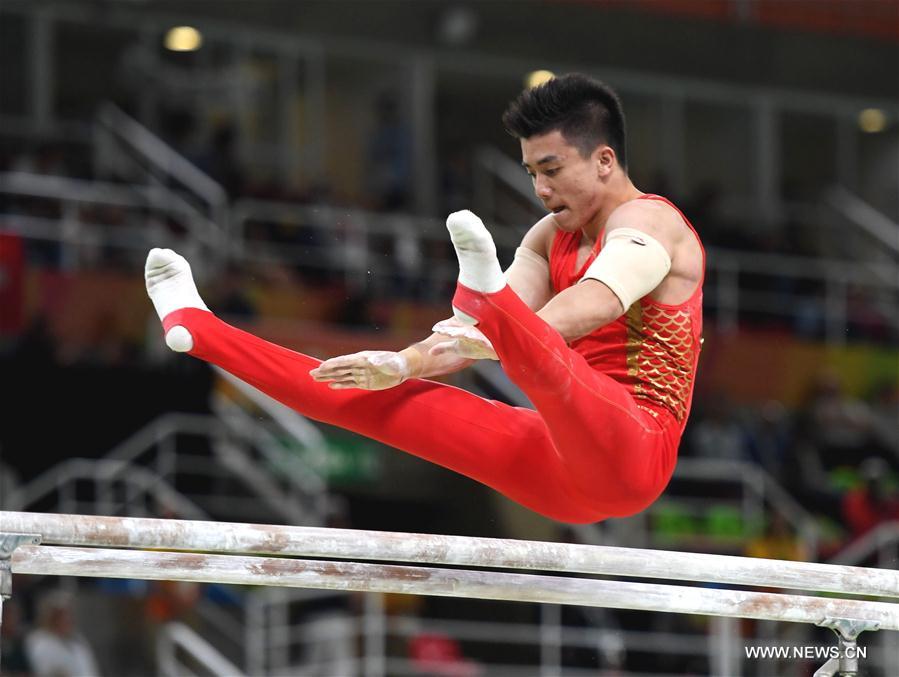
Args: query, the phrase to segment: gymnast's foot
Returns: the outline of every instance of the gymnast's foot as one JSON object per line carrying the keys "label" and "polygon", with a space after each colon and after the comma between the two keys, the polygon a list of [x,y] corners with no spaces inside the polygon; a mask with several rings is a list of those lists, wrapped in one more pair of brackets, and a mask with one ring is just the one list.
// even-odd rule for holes
{"label": "gymnast's foot", "polygon": [[[459,262],[460,270],[458,279],[461,284],[472,290],[485,293],[496,293],[506,286],[506,280],[497,258],[495,244],[489,232],[479,217],[467,210],[451,213],[446,221]],[[467,324],[476,324],[476,320],[454,308],[456,317]]]}
{"label": "gymnast's foot", "polygon": [[[172,312],[184,308],[195,308],[209,311],[201,298],[194,282],[189,264],[186,259],[169,249],[154,248],[149,253],[145,268],[145,278],[148,294],[161,321]],[[172,326],[166,333],[165,340],[170,349],[177,352],[189,352],[193,347],[193,338],[187,329],[180,325]]]}

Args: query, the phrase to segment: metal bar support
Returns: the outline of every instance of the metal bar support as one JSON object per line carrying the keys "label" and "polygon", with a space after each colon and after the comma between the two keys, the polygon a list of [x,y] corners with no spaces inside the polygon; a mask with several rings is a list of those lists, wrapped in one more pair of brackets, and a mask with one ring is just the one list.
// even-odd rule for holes
{"label": "metal bar support", "polygon": [[39,534],[9,533],[0,532],[0,630],[2,630],[3,602],[12,596],[12,582],[11,559],[13,553],[21,544],[38,545],[42,541]]}
{"label": "metal bar support", "polygon": [[838,639],[838,655],[831,658],[820,668],[814,673],[814,677],[833,677],[838,675],[842,677],[857,677],[859,658],[857,639],[860,634],[865,631],[877,631],[880,627],[880,623],[876,621],[828,617],[817,625],[833,630],[836,634]]}

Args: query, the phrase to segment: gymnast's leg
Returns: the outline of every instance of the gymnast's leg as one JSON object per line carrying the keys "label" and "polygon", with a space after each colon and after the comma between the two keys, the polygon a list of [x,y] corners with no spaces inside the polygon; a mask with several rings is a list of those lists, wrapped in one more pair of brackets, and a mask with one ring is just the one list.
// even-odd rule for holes
{"label": "gymnast's leg", "polygon": [[272,344],[224,323],[209,312],[198,293],[186,260],[169,250],[153,249],[148,257],[146,271],[147,289],[163,325],[168,347],[217,365],[306,416],[362,434],[465,475],[487,485],[531,509],[554,519],[570,522],[592,522],[607,517],[585,498],[564,469],[543,421],[537,413],[481,398],[460,389],[416,378],[390,389],[379,391],[329,389],[327,384],[315,382],[308,372],[321,362],[313,358]]}
{"label": "gymnast's leg", "polygon": [[561,335],[524,304],[505,282],[498,263],[492,238],[480,219],[469,212],[460,212],[450,216],[447,222],[460,263],[459,285],[452,304],[461,320],[477,323],[480,330],[490,339],[506,373],[527,395],[543,419],[573,481],[611,516],[631,514],[649,506],[666,486],[674,467],[681,426],[663,414],[656,418],[640,408],[625,386],[590,367],[582,356],[567,346]]}

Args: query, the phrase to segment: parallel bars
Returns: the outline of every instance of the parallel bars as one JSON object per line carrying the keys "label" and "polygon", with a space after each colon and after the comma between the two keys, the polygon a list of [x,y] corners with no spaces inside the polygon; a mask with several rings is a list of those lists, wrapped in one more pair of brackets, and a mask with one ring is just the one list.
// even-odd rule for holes
{"label": "parallel bars", "polygon": [[[118,578],[157,579],[432,595],[589,606],[811,623],[835,628],[845,650],[862,630],[899,630],[899,603],[753,591],[493,571],[489,569],[510,569],[662,579],[834,593],[857,596],[899,598],[899,572],[893,570],[653,550],[513,540],[304,527],[13,512],[0,512],[0,539],[17,534],[38,535],[42,545],[19,545],[11,555],[11,573]],[[474,567],[478,570],[409,566],[428,564]],[[843,674],[854,674],[851,660],[834,667]],[[10,577],[4,570],[0,551],[0,577]],[[308,557],[358,561],[321,561]],[[402,565],[364,562],[406,562]]]}

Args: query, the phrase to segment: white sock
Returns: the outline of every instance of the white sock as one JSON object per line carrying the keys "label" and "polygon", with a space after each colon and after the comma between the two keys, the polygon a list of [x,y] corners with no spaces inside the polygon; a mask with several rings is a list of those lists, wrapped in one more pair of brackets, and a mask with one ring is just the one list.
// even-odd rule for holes
{"label": "white sock", "polygon": [[[489,232],[479,217],[467,209],[449,214],[446,222],[459,262],[460,271],[458,278],[460,283],[473,290],[486,293],[494,293],[506,286],[506,279],[497,259],[495,244]],[[476,324],[477,320],[455,308],[454,313],[459,320],[467,324]]]}
{"label": "white sock", "polygon": [[[170,249],[153,248],[148,254],[145,269],[145,277],[147,292],[161,321],[173,311],[185,308],[195,308],[209,311],[198,292],[187,260]],[[178,325],[169,329],[165,338],[167,345],[175,352],[189,352],[193,347],[193,338],[185,327]]]}

